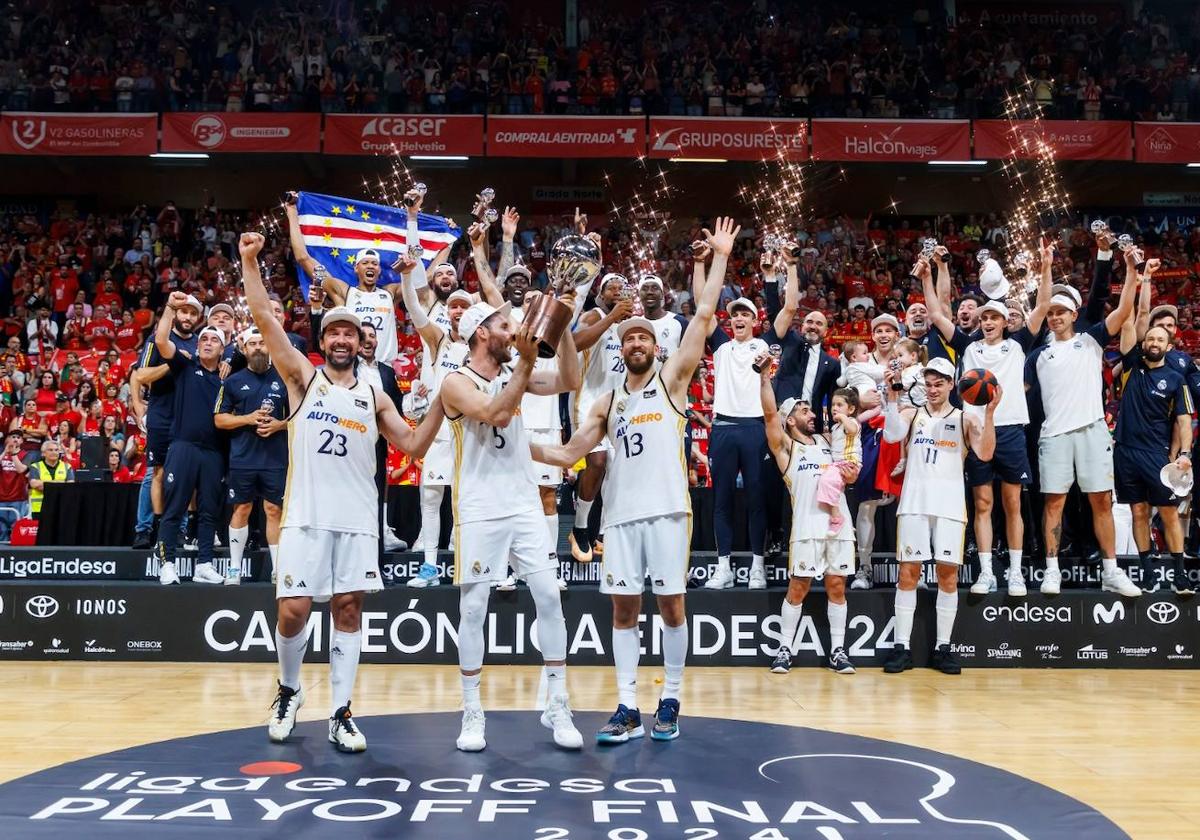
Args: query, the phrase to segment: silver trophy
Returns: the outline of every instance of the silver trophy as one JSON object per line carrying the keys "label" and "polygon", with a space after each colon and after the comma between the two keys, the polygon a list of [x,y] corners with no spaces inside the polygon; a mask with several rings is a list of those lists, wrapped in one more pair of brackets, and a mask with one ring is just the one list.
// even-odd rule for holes
{"label": "silver trophy", "polygon": [[1129,234],[1122,234],[1116,239],[1115,247],[1122,252],[1135,247],[1134,238]]}
{"label": "silver trophy", "polygon": [[920,254],[921,258],[927,261],[931,261],[939,244],[936,238],[926,238],[922,240],[922,245]]}
{"label": "silver trophy", "polygon": [[411,245],[407,246],[407,251],[408,255],[417,260],[421,259],[424,250],[420,243],[416,242]]}
{"label": "silver trophy", "polygon": [[428,188],[426,184],[422,182],[415,182],[412,187],[412,190],[416,192],[423,197],[427,194]]}
{"label": "silver trophy", "polygon": [[586,285],[598,276],[602,267],[599,247],[589,238],[574,233],[556,240],[550,251],[547,269],[550,279],[546,292],[527,304],[523,324],[529,327],[532,335],[538,339],[538,355],[543,358],[553,357],[563,332],[569,325],[574,311],[556,297]]}
{"label": "silver trophy", "polygon": [[1018,272],[1023,274],[1027,274],[1033,262],[1033,256],[1028,250],[1023,250],[1016,253],[1013,257],[1011,263],[1014,269]]}
{"label": "silver trophy", "polygon": [[1098,235],[1109,230],[1108,224],[1103,219],[1096,219],[1091,222],[1090,227],[1091,233],[1094,235]]}
{"label": "silver trophy", "polygon": [[992,255],[989,249],[982,249],[977,252],[976,257],[977,263],[981,266],[986,264],[987,260],[991,259]]}
{"label": "silver trophy", "polygon": [[768,233],[763,236],[762,245],[764,251],[772,253],[777,253],[782,249],[783,241],[782,237],[773,233]]}
{"label": "silver trophy", "polygon": [[479,191],[476,202],[471,213],[474,218],[478,221],[489,225],[495,223],[499,218],[499,213],[491,205],[495,198],[495,190],[489,187],[485,187]]}

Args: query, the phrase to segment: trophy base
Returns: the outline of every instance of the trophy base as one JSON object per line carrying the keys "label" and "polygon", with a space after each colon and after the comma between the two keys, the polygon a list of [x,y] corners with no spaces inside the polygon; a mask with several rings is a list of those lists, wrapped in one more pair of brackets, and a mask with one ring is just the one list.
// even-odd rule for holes
{"label": "trophy base", "polygon": [[527,309],[523,321],[523,325],[529,327],[533,336],[538,339],[538,358],[555,358],[558,344],[564,332],[569,326],[572,309],[548,293],[537,297]]}

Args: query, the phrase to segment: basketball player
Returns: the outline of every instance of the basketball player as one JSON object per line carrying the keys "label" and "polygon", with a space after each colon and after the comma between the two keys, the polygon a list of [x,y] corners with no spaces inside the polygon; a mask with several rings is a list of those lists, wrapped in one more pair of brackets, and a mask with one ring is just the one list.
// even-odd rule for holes
{"label": "basketball player", "polygon": [[[958,606],[957,579],[962,560],[966,521],[964,462],[970,449],[981,461],[991,461],[996,448],[994,417],[1004,391],[998,386],[981,419],[951,406],[948,397],[954,385],[955,368],[949,361],[939,358],[930,360],[924,371],[927,402],[921,409],[898,407],[899,391],[887,388],[884,437],[889,443],[908,439],[908,465],[897,512],[899,577],[895,602],[895,647],[884,663],[885,673],[896,673],[913,668],[909,645],[916,604],[916,586],[924,561],[934,560],[937,572],[936,639],[931,666],[947,674],[959,674],[961,669],[951,649],[950,640]],[[889,387],[900,372],[889,369],[884,378]]]}
{"label": "basketball player", "polygon": [[[829,668],[839,674],[854,674],[855,669],[844,648],[847,613],[846,578],[854,571],[854,532],[844,495],[839,504],[843,524],[834,538],[826,537],[829,517],[818,505],[817,494],[822,472],[827,469],[840,469],[847,486],[857,478],[861,461],[861,445],[858,435],[846,435],[847,451],[834,453],[826,436],[816,432],[816,414],[806,401],[789,398],[777,410],[773,391],[769,357],[761,357],[758,362],[762,368],[760,394],[769,449],[789,489],[793,506],[789,550],[789,587],[781,608],[782,642],[770,668],[773,673],[787,673],[790,668],[804,600],[815,577],[823,576],[828,602],[827,612],[830,628]],[[843,462],[840,467],[834,465],[835,460]]]}
{"label": "basketball player", "polygon": [[[538,343],[525,327],[514,330],[508,303],[498,308],[482,302],[471,306],[459,321],[460,333],[468,342],[467,362],[443,381],[440,395],[452,429],[456,458],[452,483],[456,529],[455,578],[460,587],[459,657],[464,699],[463,725],[455,746],[471,753],[485,749],[485,717],[479,697],[484,652],[484,628],[491,585],[506,576],[509,562],[526,582],[535,604],[549,697],[541,723],[553,731],[556,745],[578,750],[583,742],[571,719],[565,680],[566,628],[562,613],[556,560],[552,560],[526,431],[519,405],[527,389],[539,394],[555,394],[576,389],[580,377],[575,346],[568,328],[558,343],[559,368],[555,373],[533,370]],[[520,355],[515,366],[509,366],[514,342]]]}
{"label": "basketball player", "polygon": [[[418,289],[425,272],[420,260],[411,259],[406,254],[392,266],[403,276],[402,289],[404,305],[422,341],[423,348],[420,378],[429,399],[435,398],[447,375],[460,367],[467,355],[467,346],[459,334],[458,327],[462,316],[474,301],[468,292],[458,289],[451,291],[446,300],[445,314],[450,325],[442,327],[428,316],[418,297]],[[420,482],[421,527],[419,540],[423,553],[423,562],[416,576],[408,580],[408,585],[420,588],[436,586],[440,583],[437,555],[440,538],[442,502],[446,488],[450,484],[454,463],[452,440],[449,424],[443,422],[422,464]],[[413,395],[408,396],[409,413],[414,416],[413,399]]]}
{"label": "basketball player", "polygon": [[[575,333],[576,346],[582,353],[582,383],[575,396],[572,415],[574,429],[579,429],[598,398],[606,396],[620,383],[626,369],[616,327],[633,314],[633,298],[626,293],[627,281],[621,274],[607,273],[601,280],[596,299],[596,307],[583,313]],[[578,562],[592,562],[593,546],[589,524],[590,513],[602,486],[610,446],[606,436],[586,455],[585,468],[577,477],[574,526],[568,538],[573,558]]]}
{"label": "basketball player", "polygon": [[[967,480],[973,494],[975,542],[979,552],[980,574],[970,591],[977,595],[996,591],[996,578],[992,567],[994,483],[999,478],[1004,509],[1009,563],[1006,577],[1008,595],[1024,598],[1027,590],[1022,571],[1024,531],[1022,492],[1031,479],[1024,428],[1029,422],[1028,404],[1024,392],[1024,370],[1026,355],[1034,346],[1049,307],[1054,248],[1050,242],[1043,238],[1041,250],[1041,272],[1036,301],[1024,327],[1012,333],[1007,332],[1010,315],[1007,305],[1002,300],[992,300],[977,309],[982,337],[965,346],[961,356],[963,370],[987,369],[996,376],[1005,396],[996,412],[996,450],[991,461],[985,462],[968,453],[966,464]],[[929,303],[930,317],[940,332],[950,332],[955,327],[935,296]],[[967,404],[963,406],[964,413],[982,421],[986,408]],[[928,278],[929,266],[920,259],[914,273],[924,281]]]}
{"label": "basketball player", "polygon": [[657,352],[660,361],[665,361],[680,345],[683,333],[689,323],[683,316],[665,309],[665,294],[663,281],[655,274],[647,274],[640,279],[638,286],[638,292],[642,304],[644,316],[654,327],[657,339]]}
{"label": "basketball player", "polygon": [[1063,292],[1052,295],[1047,321],[1052,334],[1047,343],[1036,350],[1034,364],[1045,416],[1038,443],[1039,477],[1044,500],[1044,524],[1046,551],[1046,569],[1041,587],[1042,594],[1060,594],[1061,574],[1058,563],[1062,516],[1068,492],[1076,480],[1091,505],[1096,539],[1102,553],[1102,589],[1134,598],[1142,592],[1116,563],[1115,527],[1112,515],[1112,492],[1114,488],[1112,441],[1105,418],[1102,372],[1104,348],[1133,313],[1140,252],[1132,247],[1126,251],[1126,275],[1118,304],[1108,315],[1081,334],[1075,331],[1078,308],[1076,298]]}
{"label": "basketball player", "polygon": [[444,415],[436,399],[423,423],[414,431],[400,416],[387,394],[355,375],[362,334],[359,318],[343,306],[325,311],[318,340],[327,362],[320,370],[290,344],[283,329],[273,317],[256,258],[265,241],[259,233],[243,233],[239,243],[246,298],[267,350],[287,388],[289,404],[295,407],[289,419],[289,469],[282,516],[277,595],[278,617],[275,640],[280,667],[279,687],[268,728],[269,740],[282,743],[290,734],[304,698],[299,676],[307,641],[306,629],[313,601],[329,601],[334,628],[330,640],[330,675],[332,702],[327,738],[341,752],[361,752],[367,747],[364,735],[351,718],[350,704],[361,647],[360,621],[364,593],[383,588],[378,566],[379,494],[375,479],[378,435],[417,458],[427,450]]}
{"label": "basketball player", "polygon": [[621,385],[595,401],[582,424],[565,446],[533,447],[534,458],[566,467],[576,462],[607,436],[612,447],[604,482],[603,530],[608,540],[603,559],[601,591],[613,597],[613,648],[619,695],[618,709],[596,737],[599,743],[618,743],[645,735],[636,694],[640,643],[638,623],[646,577],[650,576],[664,626],[663,646],[665,680],[651,735],[656,741],[678,738],[679,694],[688,641],[684,600],[690,549],[691,515],[684,441],[687,419],[684,410],[691,377],[702,356],[723,283],[728,258],[739,230],[729,218],[718,218],[715,233],[703,232],[713,250],[713,261],[696,312],[677,349],[657,371],[657,332],[652,320],[630,317],[616,326],[626,371]]}

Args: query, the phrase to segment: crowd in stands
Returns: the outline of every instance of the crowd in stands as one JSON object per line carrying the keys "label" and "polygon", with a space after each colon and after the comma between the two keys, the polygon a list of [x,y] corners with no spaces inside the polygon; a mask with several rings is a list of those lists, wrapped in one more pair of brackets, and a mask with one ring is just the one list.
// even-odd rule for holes
{"label": "crowd in stands", "polygon": [[519,4],[488,2],[437,4],[331,1],[208,3],[156,0],[21,0],[10,4],[0,31],[0,109],[39,111],[260,111],[633,114],[938,118],[999,116],[1006,88],[1024,84],[1048,116],[1066,119],[1195,119],[1200,116],[1200,6],[1185,14],[1158,14],[1146,3],[1136,19],[1126,20],[1114,5],[1067,16],[994,15],[985,21],[949,22],[935,2],[907,6],[865,1],[820,8],[807,4],[641,3],[580,3],[576,39]]}

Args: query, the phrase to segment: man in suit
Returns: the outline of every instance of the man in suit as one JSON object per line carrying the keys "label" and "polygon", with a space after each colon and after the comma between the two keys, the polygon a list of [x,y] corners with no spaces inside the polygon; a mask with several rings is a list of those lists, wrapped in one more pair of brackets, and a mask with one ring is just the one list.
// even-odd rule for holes
{"label": "man in suit", "polygon": [[[796,258],[792,254],[795,245],[789,242],[778,255],[765,253],[761,263],[764,273],[764,288],[768,314],[773,326],[762,336],[767,345],[780,347],[778,369],[773,383],[777,402],[792,398],[809,402],[815,414],[816,431],[823,431],[829,421],[829,406],[841,371],[838,359],[824,351],[822,345],[828,330],[828,319],[819,309],[807,313],[798,332],[791,327],[801,299]],[[784,544],[783,537],[787,532],[790,504],[785,504],[788,494],[778,469],[763,469],[762,489],[767,514],[769,554],[780,553]],[[786,278],[784,300],[780,301],[778,268],[783,268]],[[771,454],[765,451],[764,458],[772,458]]]}

